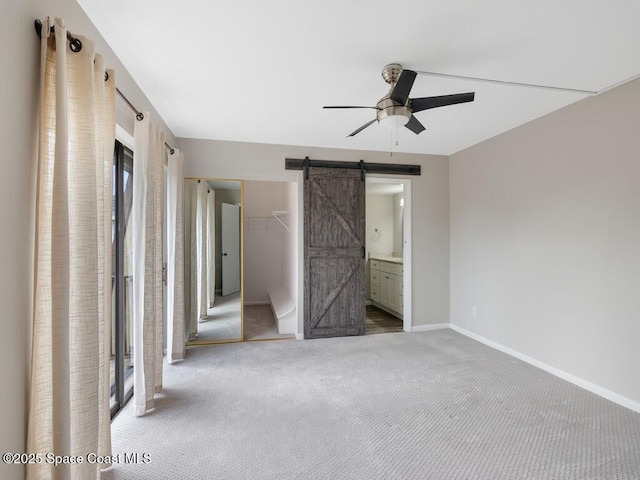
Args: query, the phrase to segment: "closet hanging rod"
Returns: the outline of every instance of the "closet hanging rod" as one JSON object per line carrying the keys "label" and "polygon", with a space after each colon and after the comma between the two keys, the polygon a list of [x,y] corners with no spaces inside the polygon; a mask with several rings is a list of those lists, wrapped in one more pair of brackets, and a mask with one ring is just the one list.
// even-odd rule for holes
{"label": "closet hanging rod", "polygon": [[[144,114],[136,108],[120,90],[116,86],[116,92],[118,95],[136,115],[136,119],[140,121],[144,119]],[[70,42],[70,49],[76,53],[82,50],[82,42],[71,34],[71,32],[67,31],[67,38]],[[41,37],[43,24],[38,18],[34,22],[35,29],[38,35]],[[167,142],[164,142],[164,146],[169,150],[170,154],[174,154],[175,152],[174,148],[170,146]],[[54,26],[50,26],[50,32],[54,32]],[[108,75],[105,71],[105,82],[108,78]]]}

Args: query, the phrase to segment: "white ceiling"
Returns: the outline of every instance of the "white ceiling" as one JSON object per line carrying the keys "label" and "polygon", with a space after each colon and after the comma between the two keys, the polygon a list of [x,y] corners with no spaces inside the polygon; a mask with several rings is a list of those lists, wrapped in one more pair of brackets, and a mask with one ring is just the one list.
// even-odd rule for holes
{"label": "white ceiling", "polygon": [[374,105],[389,90],[379,74],[386,64],[398,62],[408,69],[593,91],[601,91],[640,75],[640,2],[636,0],[483,0],[327,0],[311,2],[296,0],[179,0],[77,0],[176,136],[183,137],[368,150],[442,154],[451,154],[588,96],[584,94],[430,76],[419,73],[410,96],[417,97],[476,91],[476,102],[423,111],[415,115],[428,128],[418,136],[404,128],[393,132],[376,123],[351,139],[345,136],[374,117],[374,110],[322,110],[323,105]]}

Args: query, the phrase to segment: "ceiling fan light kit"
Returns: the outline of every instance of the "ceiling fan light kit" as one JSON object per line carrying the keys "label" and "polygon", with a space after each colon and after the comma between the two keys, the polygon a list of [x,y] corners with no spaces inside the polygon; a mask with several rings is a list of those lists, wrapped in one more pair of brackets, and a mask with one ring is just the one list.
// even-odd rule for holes
{"label": "ceiling fan light kit", "polygon": [[405,106],[397,106],[393,104],[382,108],[377,113],[377,120],[381,126],[389,128],[396,128],[404,126],[408,123],[411,117],[411,109]]}
{"label": "ceiling fan light kit", "polygon": [[403,69],[400,64],[394,63],[385,66],[382,71],[382,77],[391,87],[389,93],[380,99],[375,107],[363,106],[328,106],[322,107],[327,109],[346,108],[368,108],[377,110],[375,119],[368,122],[353,132],[349,136],[354,136],[375,122],[389,128],[396,128],[404,126],[416,134],[420,133],[426,129],[413,114],[423,110],[461,103],[474,101],[474,92],[459,94],[409,99],[410,91],[417,75],[415,71]]}

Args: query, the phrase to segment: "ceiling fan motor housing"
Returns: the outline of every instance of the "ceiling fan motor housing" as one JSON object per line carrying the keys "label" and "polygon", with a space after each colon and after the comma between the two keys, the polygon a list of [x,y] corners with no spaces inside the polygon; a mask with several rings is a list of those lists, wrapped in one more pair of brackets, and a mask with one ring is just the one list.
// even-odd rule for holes
{"label": "ceiling fan motor housing", "polygon": [[393,87],[396,83],[403,69],[402,65],[396,63],[392,63],[385,66],[382,71],[381,74],[386,83],[387,83]]}
{"label": "ceiling fan motor housing", "polygon": [[411,109],[408,105],[409,99],[404,106],[389,98],[403,70],[402,66],[397,63],[391,63],[384,67],[381,74],[386,83],[391,86],[389,94],[382,98],[377,104],[378,109],[377,114],[377,119],[380,124],[386,127],[395,128],[405,126],[409,121],[412,114]]}
{"label": "ceiling fan motor housing", "polygon": [[393,128],[397,127],[401,127],[407,124],[412,116],[412,112],[410,107],[406,105],[400,105],[391,99],[387,95],[380,100],[377,105],[379,109],[377,112],[377,119],[380,124]]}

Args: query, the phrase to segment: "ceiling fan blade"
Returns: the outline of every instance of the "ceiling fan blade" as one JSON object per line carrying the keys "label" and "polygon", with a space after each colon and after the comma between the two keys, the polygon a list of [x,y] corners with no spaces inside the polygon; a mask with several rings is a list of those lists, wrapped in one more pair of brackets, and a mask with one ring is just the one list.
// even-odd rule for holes
{"label": "ceiling fan blade", "polygon": [[376,106],[323,106],[324,109],[357,109],[364,108],[371,109],[380,110],[380,108]]}
{"label": "ceiling fan blade", "polygon": [[376,119],[374,119],[369,122],[368,122],[353,132],[349,135],[347,136],[350,137],[354,136],[372,124],[378,120]]}
{"label": "ceiling fan blade", "polygon": [[411,99],[412,112],[414,113],[429,109],[462,103],[470,102],[474,100],[475,92],[466,93],[428,97]]}
{"label": "ceiling fan blade", "polygon": [[407,128],[416,134],[418,134],[425,130],[425,128],[421,123],[416,117],[412,115],[409,121],[405,126]]}
{"label": "ceiling fan blade", "polygon": [[400,75],[396,84],[390,94],[390,98],[401,105],[405,105],[409,96],[410,91],[417,75],[416,71],[408,70],[403,70]]}

